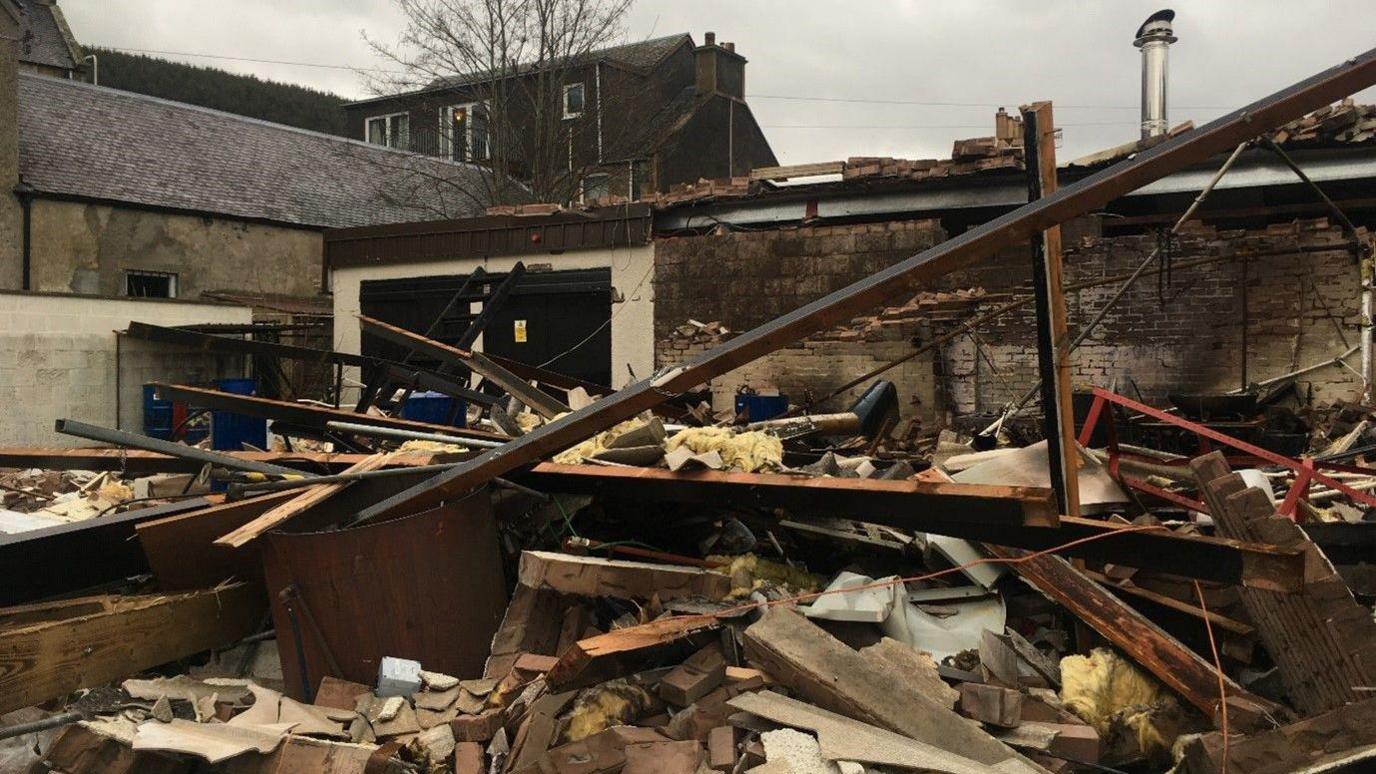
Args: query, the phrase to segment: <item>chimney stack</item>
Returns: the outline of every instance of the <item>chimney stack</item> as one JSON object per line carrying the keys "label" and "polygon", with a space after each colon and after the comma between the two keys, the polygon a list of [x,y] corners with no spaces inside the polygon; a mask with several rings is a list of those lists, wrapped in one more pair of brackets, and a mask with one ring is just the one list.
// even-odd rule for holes
{"label": "chimney stack", "polygon": [[706,32],[704,36],[704,44],[694,49],[695,65],[695,81],[697,94],[704,95],[716,93],[744,100],[744,68],[747,60],[735,51],[734,43],[727,42],[717,45],[715,32]]}
{"label": "chimney stack", "polygon": [[1142,63],[1141,104],[1141,137],[1144,139],[1165,134],[1168,130],[1167,107],[1167,55],[1169,45],[1178,40],[1173,34],[1171,24],[1175,15],[1173,10],[1165,9],[1152,14],[1138,29],[1133,45],[1141,50]]}

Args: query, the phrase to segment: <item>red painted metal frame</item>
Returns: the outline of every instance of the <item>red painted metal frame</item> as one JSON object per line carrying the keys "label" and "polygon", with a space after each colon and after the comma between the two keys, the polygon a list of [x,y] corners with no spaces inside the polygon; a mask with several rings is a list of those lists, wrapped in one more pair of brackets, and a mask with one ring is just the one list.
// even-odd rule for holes
{"label": "red painted metal frame", "polygon": [[1376,506],[1376,495],[1359,491],[1321,472],[1320,468],[1376,474],[1376,470],[1347,465],[1318,462],[1309,458],[1298,460],[1283,456],[1230,436],[1198,423],[1181,418],[1102,388],[1094,388],[1095,398],[1078,439],[1080,445],[1087,445],[1099,421],[1108,415],[1109,460],[1108,467],[1111,474],[1125,485],[1187,508],[1203,512],[1209,510],[1203,503],[1160,488],[1120,473],[1118,461],[1121,454],[1111,411],[1105,412],[1107,404],[1114,404],[1193,433],[1199,438],[1202,450],[1207,453],[1209,440],[1231,448],[1252,458],[1295,471],[1296,479],[1277,512],[1293,518],[1298,500],[1307,498],[1310,485],[1316,482],[1337,490],[1366,505]]}

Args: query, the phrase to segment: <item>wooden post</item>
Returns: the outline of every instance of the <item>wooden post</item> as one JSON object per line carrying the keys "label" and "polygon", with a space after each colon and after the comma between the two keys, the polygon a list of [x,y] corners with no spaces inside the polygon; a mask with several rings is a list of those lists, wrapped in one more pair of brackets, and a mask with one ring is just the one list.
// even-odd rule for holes
{"label": "wooden post", "polygon": [[[1052,486],[1063,514],[1076,516],[1080,514],[1077,470],[1079,465],[1071,398],[1070,352],[1062,277],[1062,246],[1059,226],[1053,225],[1042,232],[1042,240],[1032,239],[1033,280],[1036,302],[1038,351],[1045,435],[1047,439]],[[1024,124],[1024,144],[1030,202],[1051,195],[1056,189],[1055,133],[1051,102],[1040,102],[1020,108]]]}

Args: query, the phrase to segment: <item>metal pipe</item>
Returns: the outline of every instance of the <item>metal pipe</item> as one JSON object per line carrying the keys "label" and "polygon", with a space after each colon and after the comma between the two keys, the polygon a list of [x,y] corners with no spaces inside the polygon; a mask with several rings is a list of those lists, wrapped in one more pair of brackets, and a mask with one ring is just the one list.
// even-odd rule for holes
{"label": "metal pipe", "polygon": [[[1360,297],[1361,332],[1360,341],[1361,357],[1362,401],[1370,401],[1373,367],[1372,334],[1373,294],[1372,289],[1373,273],[1371,248],[1358,241],[1359,277],[1362,289]],[[1299,179],[1309,187],[1324,204],[1330,212],[1354,237],[1361,238],[1357,227],[1340,207],[1309,177],[1287,152],[1267,136],[1264,140],[1265,146],[1281,159]]]}
{"label": "metal pipe", "polygon": [[1141,135],[1143,139],[1163,135],[1168,131],[1167,108],[1167,54],[1169,45],[1178,40],[1172,33],[1171,23],[1175,15],[1172,10],[1166,9],[1151,15],[1138,29],[1133,45],[1141,50]]}
{"label": "metal pipe", "polygon": [[[1256,387],[1264,388],[1280,382],[1285,381],[1312,371],[1332,365],[1343,363],[1345,359],[1359,350],[1359,345],[1353,345],[1342,354],[1336,357],[1306,366],[1279,376],[1257,382]],[[1230,394],[1238,394],[1244,390],[1235,390]]]}
{"label": "metal pipe", "polygon": [[[411,475],[427,475],[441,473],[456,467],[460,462],[422,466],[387,468],[370,471],[325,475],[312,478],[290,478],[253,482],[236,482],[228,484],[226,492],[228,500],[238,500],[249,494],[294,490],[320,484],[345,483]],[[528,495],[542,501],[548,501],[549,495],[529,487],[499,477],[492,480],[493,485]]]}
{"label": "metal pipe", "polygon": [[242,459],[152,437],[98,426],[68,419],[56,419],[55,432],[122,447],[135,448],[222,467],[274,475],[311,476],[311,474],[275,464]]}
{"label": "metal pipe", "polygon": [[304,479],[297,477],[260,481],[229,483],[226,490],[228,499],[235,500],[240,499],[249,494],[284,491],[322,484],[339,483],[394,477],[417,474],[432,474],[442,472],[452,467],[457,463],[387,468],[370,471],[324,475]]}
{"label": "metal pipe", "polygon": [[[1158,245],[1123,282],[1090,322],[1083,326],[1068,347],[1068,352],[1074,352],[1102,321],[1127,291],[1158,257],[1162,249]],[[1168,236],[1174,236],[1193,215],[1250,143],[1246,142],[1239,144],[1206,184],[1187,209],[1170,229]],[[987,435],[997,431],[1004,421],[1018,412],[1040,391],[1042,382],[1040,378],[1033,386],[1003,412],[996,421],[981,431],[981,435]]]}
{"label": "metal pipe", "polygon": [[334,431],[369,437],[393,440],[416,440],[437,442],[475,448],[497,448],[504,445],[505,441],[497,441],[438,434],[338,421],[327,421],[326,428]]}

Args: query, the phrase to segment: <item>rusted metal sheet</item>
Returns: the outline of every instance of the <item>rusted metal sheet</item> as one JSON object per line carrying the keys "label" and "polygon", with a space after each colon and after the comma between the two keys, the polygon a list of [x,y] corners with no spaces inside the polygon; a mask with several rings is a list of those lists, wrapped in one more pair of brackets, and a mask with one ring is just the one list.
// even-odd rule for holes
{"label": "rusted metal sheet", "polygon": [[308,701],[325,674],[369,685],[376,683],[379,660],[386,655],[414,659],[429,669],[463,677],[480,677],[487,652],[507,602],[495,523],[485,488],[465,498],[413,516],[344,530],[299,533],[269,532],[263,546],[264,570],[280,649],[287,694]]}
{"label": "rusted metal sheet", "polygon": [[655,378],[639,381],[578,411],[364,510],[359,515],[360,522],[433,505],[569,446],[738,367],[873,308],[912,288],[914,282],[928,281],[1095,208],[1190,165],[1204,161],[1295,118],[1376,83],[1376,50],[1372,50],[1146,151],[891,266],[713,348],[696,359]]}

